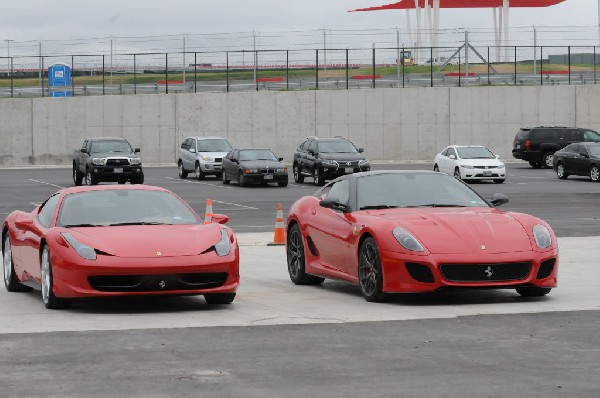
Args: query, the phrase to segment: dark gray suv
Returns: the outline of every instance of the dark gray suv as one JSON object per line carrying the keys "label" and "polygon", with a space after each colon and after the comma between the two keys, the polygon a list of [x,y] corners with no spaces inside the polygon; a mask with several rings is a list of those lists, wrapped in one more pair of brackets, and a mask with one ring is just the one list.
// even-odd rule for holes
{"label": "dark gray suv", "polygon": [[557,151],[572,143],[579,142],[600,142],[600,133],[589,129],[568,127],[549,127],[541,126],[533,128],[521,128],[517,133],[513,142],[513,146],[512,153],[514,158],[528,161],[532,167],[537,168],[543,167],[548,168],[553,168],[553,155]]}

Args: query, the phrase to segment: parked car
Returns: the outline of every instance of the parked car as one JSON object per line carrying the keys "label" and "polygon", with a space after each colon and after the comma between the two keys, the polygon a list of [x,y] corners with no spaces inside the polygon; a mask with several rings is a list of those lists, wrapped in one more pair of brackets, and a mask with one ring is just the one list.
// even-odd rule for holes
{"label": "parked car", "polygon": [[146,295],[203,295],[208,303],[226,304],[234,300],[239,281],[239,251],[233,230],[223,225],[229,219],[223,215],[212,215],[212,224],[204,224],[198,215],[180,198],[166,189],[148,186],[112,186],[66,188],[52,195],[32,212],[15,211],[9,214],[2,226],[2,241],[4,280],[7,291],[14,292],[35,289],[41,290],[43,302],[48,309],[69,308],[73,299],[87,297]]}
{"label": "parked car", "polygon": [[453,176],[458,179],[465,180],[492,180],[496,183],[504,183],[506,176],[505,166],[492,151],[484,146],[466,146],[452,145],[447,147],[435,156],[433,169]]}
{"label": "parked car", "polygon": [[555,152],[553,160],[553,168],[559,179],[566,179],[571,175],[589,176],[593,182],[600,182],[600,143],[575,143],[567,146],[559,151]]}
{"label": "parked car", "polygon": [[264,186],[272,182],[276,182],[280,188],[288,186],[288,169],[282,162],[284,158],[277,158],[270,149],[234,149],[225,156],[222,163],[223,169],[222,180],[224,184],[229,184],[232,180],[238,182],[239,186],[246,186],[253,183],[259,183]]}
{"label": "parked car", "polygon": [[565,127],[547,127],[543,126],[532,128],[521,128],[517,133],[513,142],[513,146],[512,153],[514,158],[528,161],[532,167],[537,168],[543,167],[548,168],[553,168],[553,156],[555,152],[572,143],[579,142],[600,142],[600,133],[589,129]]}
{"label": "parked car", "polygon": [[322,283],[324,278],[341,279],[358,285],[366,301],[383,300],[386,293],[406,293],[429,292],[444,288],[485,289],[515,289],[521,296],[544,296],[557,286],[558,247],[555,235],[547,223],[531,215],[501,211],[496,207],[509,201],[503,194],[496,194],[488,201],[466,185],[447,175],[430,171],[374,171],[343,176],[331,182],[311,196],[302,197],[291,206],[287,222],[286,254],[290,279],[297,285],[316,285]]}
{"label": "parked car", "polygon": [[185,138],[180,146],[178,152],[178,166],[180,178],[186,178],[189,172],[193,171],[197,179],[204,179],[206,175],[214,175],[221,179],[222,171],[222,158],[233,148],[226,138],[215,136],[207,136],[205,137],[197,136]]}
{"label": "parked car", "polygon": [[129,142],[125,138],[113,137],[103,137],[101,138],[89,138],[84,141],[81,148],[75,151],[73,155],[73,181],[76,186],[80,186],[84,181],[88,185],[96,185],[100,182],[107,181],[123,184],[128,181],[132,184],[142,184],[144,181],[144,174],[142,168],[142,161],[138,154],[141,150],[138,148],[133,149]]}
{"label": "parked car", "polygon": [[326,138],[310,137],[297,148],[294,154],[293,167],[294,181],[297,183],[303,183],[305,177],[312,177],[315,185],[320,186],[324,185],[327,180],[333,179],[341,175],[370,170],[370,164],[367,158],[363,153],[363,148],[358,148],[350,141],[342,137]]}

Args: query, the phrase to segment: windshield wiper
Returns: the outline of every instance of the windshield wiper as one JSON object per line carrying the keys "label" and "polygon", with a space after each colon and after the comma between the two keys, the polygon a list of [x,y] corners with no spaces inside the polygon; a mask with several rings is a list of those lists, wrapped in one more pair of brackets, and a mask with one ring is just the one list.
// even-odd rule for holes
{"label": "windshield wiper", "polygon": [[62,227],[66,228],[85,227],[101,227],[106,225],[92,224],[86,223],[82,223],[80,224],[71,224],[63,225]]}
{"label": "windshield wiper", "polygon": [[159,222],[122,222],[120,223],[112,223],[108,225],[111,226],[119,226],[138,225],[171,225],[171,224]]}
{"label": "windshield wiper", "polygon": [[403,206],[406,208],[410,208],[429,207],[467,207],[463,205],[453,204],[432,203],[432,204],[413,205],[409,206]]}
{"label": "windshield wiper", "polygon": [[381,209],[388,209],[397,208],[398,206],[391,205],[387,205],[381,204],[383,205],[374,205],[364,206],[359,209],[362,210]]}

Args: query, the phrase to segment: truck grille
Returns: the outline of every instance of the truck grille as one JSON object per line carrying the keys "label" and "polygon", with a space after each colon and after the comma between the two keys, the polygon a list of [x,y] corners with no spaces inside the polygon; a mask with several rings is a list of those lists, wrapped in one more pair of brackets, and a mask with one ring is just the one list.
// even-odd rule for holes
{"label": "truck grille", "polygon": [[525,279],[529,274],[531,267],[531,262],[516,262],[514,263],[501,263],[479,264],[444,264],[440,265],[440,271],[442,275],[446,280],[456,282],[469,282],[508,281]]}
{"label": "truck grille", "polygon": [[108,158],[106,161],[106,166],[120,166],[129,165],[129,159],[127,158]]}

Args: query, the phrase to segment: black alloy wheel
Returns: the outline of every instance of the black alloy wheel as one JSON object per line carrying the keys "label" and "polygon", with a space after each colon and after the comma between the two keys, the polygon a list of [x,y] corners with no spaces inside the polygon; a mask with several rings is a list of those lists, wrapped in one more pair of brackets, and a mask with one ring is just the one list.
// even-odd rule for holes
{"label": "black alloy wheel", "polygon": [[569,175],[570,174],[566,173],[565,167],[563,163],[558,161],[556,171],[558,179],[567,179]]}
{"label": "black alloy wheel", "polygon": [[236,294],[237,293],[212,293],[210,294],[204,294],[204,296],[206,303],[212,305],[225,304],[229,304],[233,302],[235,298]]}
{"label": "black alloy wheel", "polygon": [[379,252],[375,240],[371,237],[367,237],[361,245],[359,253],[359,260],[358,271],[360,291],[365,299],[370,302],[375,302],[383,300],[385,296],[383,292],[383,276]]}
{"label": "black alloy wheel", "polygon": [[294,181],[297,183],[303,183],[304,181],[304,176],[301,175],[297,164],[294,164],[293,167],[293,171]]}
{"label": "black alloy wheel", "polygon": [[314,184],[317,186],[322,186],[325,184],[324,173],[321,169],[317,167],[313,172]]}
{"label": "black alloy wheel", "polygon": [[437,164],[435,164],[433,170],[433,171],[438,172],[439,172],[439,168]]}
{"label": "black alloy wheel", "polygon": [[182,160],[179,160],[178,165],[178,174],[181,179],[183,179],[187,178],[188,173],[184,168]]}
{"label": "black alloy wheel", "polygon": [[600,168],[597,166],[595,165],[591,167],[590,172],[590,177],[593,182],[599,182],[600,180]]}
{"label": "black alloy wheel", "polygon": [[297,285],[320,285],[324,280],[323,278],[308,274],[305,271],[305,265],[306,263],[303,238],[298,224],[294,224],[290,230],[287,237],[286,253],[287,257],[288,271],[291,281]]}
{"label": "black alloy wheel", "polygon": [[551,288],[529,287],[519,287],[521,288],[516,288],[517,293],[524,297],[541,297],[547,295],[552,290]]}

